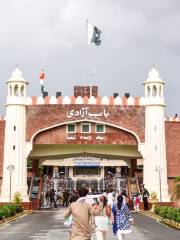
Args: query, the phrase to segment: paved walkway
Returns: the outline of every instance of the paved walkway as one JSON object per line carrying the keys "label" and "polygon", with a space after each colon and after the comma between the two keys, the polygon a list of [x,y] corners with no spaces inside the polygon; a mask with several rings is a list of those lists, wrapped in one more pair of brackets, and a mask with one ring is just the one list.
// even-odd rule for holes
{"label": "paved walkway", "polygon": [[[3,240],[64,240],[69,240],[69,229],[63,226],[64,218],[63,220],[63,215],[64,209],[60,209],[55,211],[54,210],[50,211],[43,211],[27,216],[20,220],[4,225],[0,227],[0,239]],[[180,240],[180,231],[172,229],[164,225],[158,223],[152,219],[148,217],[138,214],[134,214],[135,223],[132,227],[133,233],[126,235],[126,240]],[[107,240],[116,239],[110,231]]]}

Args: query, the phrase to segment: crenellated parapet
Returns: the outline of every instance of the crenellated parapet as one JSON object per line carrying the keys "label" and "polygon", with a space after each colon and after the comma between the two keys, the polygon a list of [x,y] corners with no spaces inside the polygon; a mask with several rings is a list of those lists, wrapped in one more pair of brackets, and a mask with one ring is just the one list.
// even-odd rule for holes
{"label": "crenellated parapet", "polygon": [[82,97],[80,96],[76,98],[73,96],[65,96],[63,97],[61,96],[57,98],[53,96],[52,97],[48,96],[44,98],[42,96],[38,97],[32,96],[34,97],[27,97],[26,102],[27,105],[31,105],[50,104],[60,104],[64,105],[69,104],[75,104],[80,105],[78,104],[91,105],[120,105],[127,106],[125,105],[134,106],[141,106],[145,105],[145,98],[143,97],[128,97],[130,98],[122,97],[122,98],[118,96],[115,98],[112,96],[108,97],[106,96],[100,97],[99,95],[96,99],[93,95],[89,98],[85,96],[86,97]]}
{"label": "crenellated parapet", "polygon": [[165,121],[170,122],[180,122],[180,117],[177,117],[171,116],[169,117],[165,117]]}

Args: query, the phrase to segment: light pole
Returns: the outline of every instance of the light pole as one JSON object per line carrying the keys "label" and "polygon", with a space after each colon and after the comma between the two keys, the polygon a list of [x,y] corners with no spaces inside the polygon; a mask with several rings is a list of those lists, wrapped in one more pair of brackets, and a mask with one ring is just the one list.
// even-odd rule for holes
{"label": "light pole", "polygon": [[162,195],[161,182],[161,169],[163,169],[159,166],[156,166],[155,169],[158,173],[159,177],[159,186],[160,198],[160,202],[162,202]]}
{"label": "light pole", "polygon": [[12,164],[11,164],[7,166],[7,170],[9,170],[10,174],[10,181],[9,185],[10,183],[9,188],[9,200],[11,204],[11,186],[12,176],[12,172],[15,168],[16,167]]}

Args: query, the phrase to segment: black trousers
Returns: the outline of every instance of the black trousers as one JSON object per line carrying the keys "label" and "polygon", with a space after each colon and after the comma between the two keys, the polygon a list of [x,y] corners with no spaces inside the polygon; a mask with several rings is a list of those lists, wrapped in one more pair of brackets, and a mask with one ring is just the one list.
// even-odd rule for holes
{"label": "black trousers", "polygon": [[63,206],[64,206],[68,207],[69,201],[68,203],[68,199],[64,199],[63,202]]}
{"label": "black trousers", "polygon": [[53,206],[54,205],[55,209],[57,207],[56,204],[56,202],[54,198],[50,198],[51,205]]}
{"label": "black trousers", "polygon": [[143,199],[144,205],[144,210],[148,210],[148,199],[146,198]]}

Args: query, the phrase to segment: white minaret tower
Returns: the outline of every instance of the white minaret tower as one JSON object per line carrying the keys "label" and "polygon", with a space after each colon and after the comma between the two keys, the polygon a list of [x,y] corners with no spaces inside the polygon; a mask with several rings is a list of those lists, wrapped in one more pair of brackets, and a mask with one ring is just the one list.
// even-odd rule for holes
{"label": "white minaret tower", "polygon": [[8,202],[13,199],[15,192],[20,192],[22,196],[23,202],[28,202],[29,200],[27,193],[27,162],[25,150],[26,122],[26,90],[28,82],[23,78],[23,74],[19,69],[18,66],[12,74],[11,78],[7,81],[8,89],[8,93],[6,107],[6,117],[5,136],[4,151],[3,174],[3,178],[1,191],[0,202]]}
{"label": "white minaret tower", "polygon": [[169,201],[168,189],[167,178],[167,166],[166,155],[165,132],[165,127],[164,118],[165,120],[164,111],[165,107],[164,96],[164,83],[159,76],[159,74],[155,68],[154,68],[149,72],[147,80],[144,82],[145,90],[145,140],[146,150],[144,162],[144,183],[146,188],[151,192],[156,192],[160,201]]}

